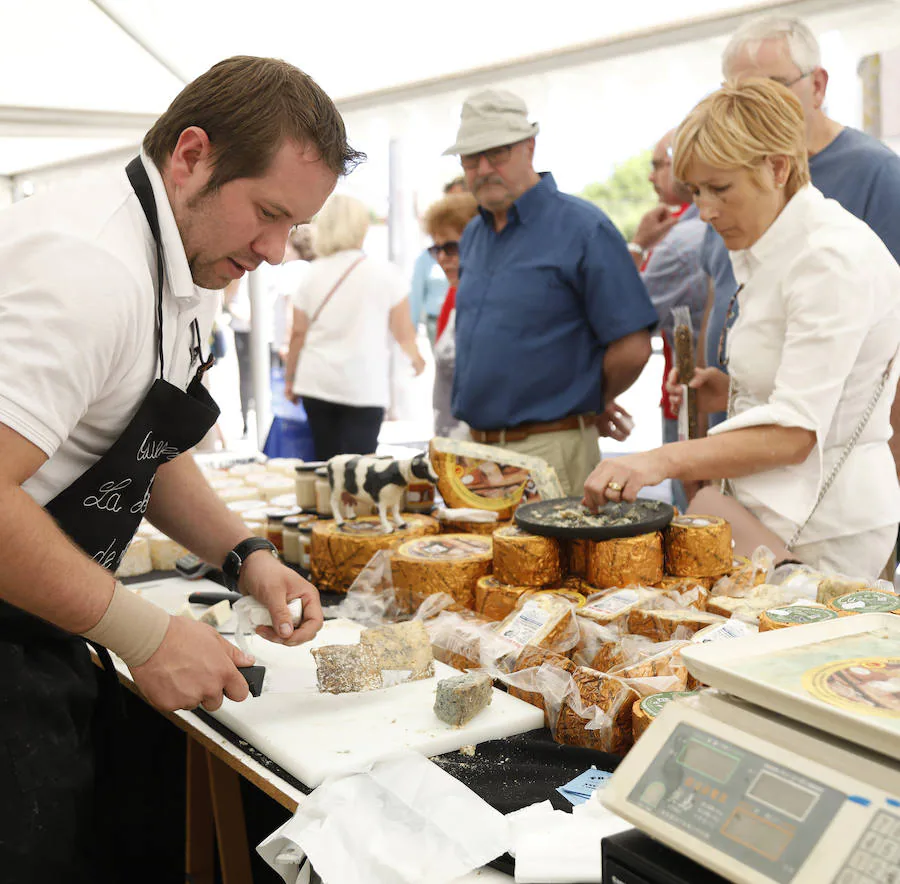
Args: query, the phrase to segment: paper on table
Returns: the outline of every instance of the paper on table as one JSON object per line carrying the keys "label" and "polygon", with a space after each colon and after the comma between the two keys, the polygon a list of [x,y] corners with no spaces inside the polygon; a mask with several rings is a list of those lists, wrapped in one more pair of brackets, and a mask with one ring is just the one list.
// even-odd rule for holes
{"label": "paper on table", "polygon": [[292,818],[256,848],[260,854],[287,884],[297,884],[297,866],[277,859],[292,850],[299,861],[305,855],[326,884],[446,884],[504,854],[509,843],[506,819],[458,781],[417,752],[402,752],[380,760],[365,771],[327,779],[300,806]]}
{"label": "paper on table", "polygon": [[570,813],[554,810],[548,800],[507,815],[515,860],[515,881],[520,884],[589,884],[602,881],[602,839],[632,826],[602,806],[595,791],[590,799]]}

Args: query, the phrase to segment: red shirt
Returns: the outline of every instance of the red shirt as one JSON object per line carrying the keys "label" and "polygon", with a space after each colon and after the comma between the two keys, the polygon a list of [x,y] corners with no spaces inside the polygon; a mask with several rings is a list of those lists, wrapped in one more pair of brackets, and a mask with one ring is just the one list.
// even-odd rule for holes
{"label": "red shirt", "polygon": [[439,339],[446,327],[450,316],[455,306],[455,298],[457,287],[452,285],[448,290],[437,320],[436,333],[436,340]]}

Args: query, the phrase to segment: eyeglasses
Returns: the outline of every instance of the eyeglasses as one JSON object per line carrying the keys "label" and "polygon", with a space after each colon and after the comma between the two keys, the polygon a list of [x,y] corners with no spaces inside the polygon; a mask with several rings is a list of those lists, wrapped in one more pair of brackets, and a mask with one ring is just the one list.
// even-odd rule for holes
{"label": "eyeglasses", "polygon": [[428,251],[432,258],[436,260],[442,251],[448,258],[458,257],[459,252],[459,241],[449,241],[442,244],[434,244],[428,247]]}
{"label": "eyeglasses", "polygon": [[479,167],[482,156],[486,159],[489,165],[495,168],[503,165],[509,161],[514,144],[509,144],[472,154],[460,156],[460,162],[463,169],[468,170],[473,170]]}
{"label": "eyeglasses", "polygon": [[788,80],[784,78],[775,76],[767,78],[782,85],[787,88],[791,87],[801,80],[811,75],[812,71],[803,73],[791,80]]}
{"label": "eyeglasses", "polygon": [[744,287],[744,284],[740,284],[731,299],[729,303],[718,345],[717,360],[722,369],[727,371],[728,361],[726,350],[727,335],[738,314],[738,297]]}

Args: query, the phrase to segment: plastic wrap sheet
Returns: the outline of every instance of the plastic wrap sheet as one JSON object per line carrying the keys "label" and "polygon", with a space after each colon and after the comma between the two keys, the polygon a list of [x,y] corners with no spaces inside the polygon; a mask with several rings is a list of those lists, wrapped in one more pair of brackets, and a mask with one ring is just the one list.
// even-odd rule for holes
{"label": "plastic wrap sheet", "polygon": [[775,557],[771,550],[764,546],[759,546],[749,558],[736,559],[737,565],[729,574],[722,577],[713,585],[712,594],[739,597],[748,594],[754,587],[764,583],[768,583],[774,567]]}

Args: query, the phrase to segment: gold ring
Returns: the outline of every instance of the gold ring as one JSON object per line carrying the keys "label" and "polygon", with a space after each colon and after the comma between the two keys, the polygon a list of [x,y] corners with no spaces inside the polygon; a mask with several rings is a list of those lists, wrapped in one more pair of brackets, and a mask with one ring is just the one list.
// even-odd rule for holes
{"label": "gold ring", "polygon": [[610,481],[607,486],[608,489],[616,492],[620,492],[623,490],[623,486],[618,483],[614,481]]}

